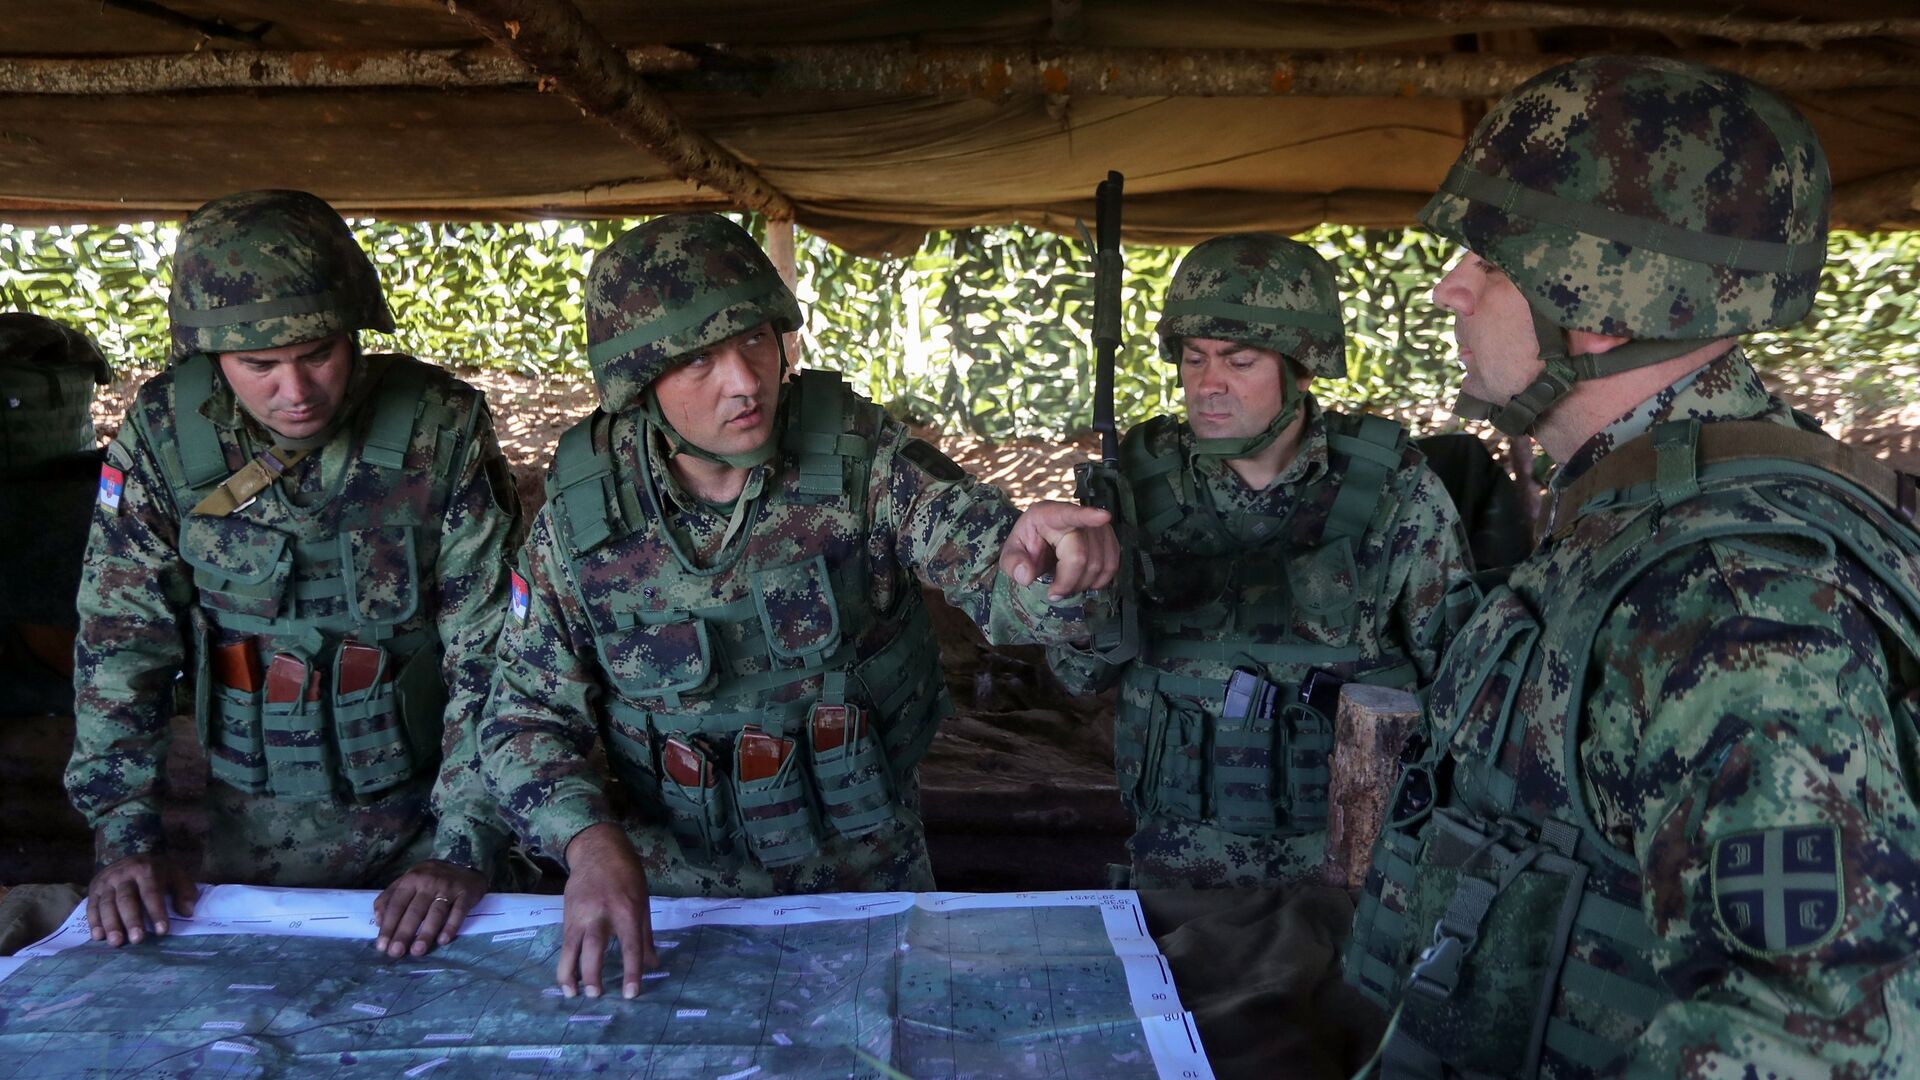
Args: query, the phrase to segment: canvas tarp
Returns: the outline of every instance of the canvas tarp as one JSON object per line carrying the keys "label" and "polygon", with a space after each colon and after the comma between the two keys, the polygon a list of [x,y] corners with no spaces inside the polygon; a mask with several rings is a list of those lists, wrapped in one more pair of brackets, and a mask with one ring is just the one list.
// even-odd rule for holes
{"label": "canvas tarp", "polygon": [[[799,223],[860,252],[911,250],[927,228],[1020,222],[1058,230],[1089,214],[1092,185],[1111,168],[1128,175],[1128,238],[1180,243],[1234,229],[1298,230],[1324,221],[1385,226],[1407,225],[1452,161],[1485,100],[1416,92],[1380,96],[1035,94],[980,85],[754,92],[751,78],[718,83],[702,74],[742,67],[726,50],[840,44],[912,51],[996,46],[1049,55],[1072,49],[1158,49],[1156,64],[1187,50],[1319,50],[1339,64],[1367,65],[1398,54],[1574,53],[1636,48],[1685,53],[1732,43],[1696,34],[1554,25],[1566,18],[1521,18],[1495,4],[1432,5],[1433,17],[1408,16],[1419,5],[1238,2],[1188,6],[1130,0],[1002,0],[965,4],[719,0],[648,3],[578,0],[586,21],[618,46],[676,45],[696,70],[648,77],[683,123],[729,151],[795,203]],[[194,89],[102,94],[29,92],[4,79],[8,59],[35,58],[74,66],[217,49],[340,66],[396,50],[489,49],[471,23],[426,0],[364,0],[105,3],[95,0],[0,0],[0,219],[26,223],[178,216],[211,196],[247,187],[311,189],[348,212],[400,217],[620,216],[735,203],[726,193],[689,182],[530,75],[509,85]],[[1826,141],[1838,184],[1902,178],[1920,167],[1920,87],[1875,85],[1794,93]],[[1895,32],[1908,29],[1892,3],[1706,4],[1699,17],[1879,19]],[[1920,57],[1920,38],[1887,32],[1804,52],[1808,66]],[[1620,4],[1611,8],[1669,13],[1670,4]]]}

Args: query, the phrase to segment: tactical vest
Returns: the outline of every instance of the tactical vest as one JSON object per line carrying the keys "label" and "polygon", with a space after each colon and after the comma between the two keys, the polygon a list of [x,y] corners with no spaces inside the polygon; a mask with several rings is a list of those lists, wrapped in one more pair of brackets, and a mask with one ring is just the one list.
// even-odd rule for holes
{"label": "tactical vest", "polygon": [[[665,821],[689,858],[710,863],[744,855],[771,869],[813,856],[827,828],[845,838],[863,835],[894,819],[895,780],[916,766],[951,707],[941,677],[938,649],[917,583],[909,581],[891,597],[879,596],[869,556],[868,489],[874,442],[882,414],[847,390],[836,373],[807,370],[787,388],[780,448],[764,492],[746,508],[746,526],[709,567],[696,566],[678,547],[646,448],[615,466],[613,424],[638,422],[597,412],[562,435],[547,488],[553,519],[577,598],[592,626],[594,652],[607,681],[603,737],[616,773],[646,821]],[[776,773],[743,778],[735,749],[747,726],[792,746]],[[820,707],[851,706],[869,720],[838,745],[826,744],[814,719]],[[701,779],[673,775],[662,754],[693,751]],[[885,644],[863,656],[859,645],[882,634]]]}
{"label": "tactical vest", "polygon": [[142,442],[156,450],[179,520],[178,550],[197,587],[195,715],[213,777],[242,790],[287,799],[366,798],[430,771],[439,759],[445,690],[439,667],[442,649],[421,579],[438,549],[438,533],[466,442],[483,410],[472,408],[464,419],[424,392],[431,368],[406,356],[368,355],[355,362],[379,366],[369,377],[378,380],[353,432],[358,444],[339,476],[314,506],[296,507],[277,482],[225,517],[192,513],[193,508],[263,447],[241,429],[222,433],[200,410],[214,391],[214,363],[203,354],[175,365],[173,432],[168,439],[142,429]]}
{"label": "tactical vest", "polygon": [[[1531,561],[1487,595],[1451,649],[1429,694],[1434,748],[1408,767],[1392,800],[1346,957],[1346,978],[1377,1004],[1400,1009],[1382,1054],[1382,1077],[1589,1075],[1608,1066],[1672,996],[1650,963],[1656,941],[1643,912],[1639,865],[1598,831],[1583,801],[1579,753],[1593,642],[1615,603],[1643,573],[1674,552],[1709,541],[1739,545],[1794,563],[1842,588],[1832,556],[1844,551],[1889,589],[1889,605],[1850,590],[1912,657],[1920,655],[1920,537],[1894,511],[1892,474],[1877,465],[1839,474],[1845,448],[1825,437],[1766,422],[1717,422],[1680,421],[1661,425],[1604,459],[1559,501],[1568,514],[1553,531],[1597,552],[1583,573],[1549,573]],[[1545,817],[1517,796],[1524,790],[1565,790],[1565,803]],[[1895,687],[1895,715],[1913,737],[1914,717]],[[1742,455],[1715,450],[1731,436],[1748,447]]]}
{"label": "tactical vest", "polygon": [[[1383,503],[1394,498],[1392,481],[1408,445],[1404,428],[1383,418],[1326,413],[1330,462],[1325,474],[1298,494],[1290,520],[1249,513],[1219,514],[1183,457],[1169,417],[1158,417],[1130,431],[1121,449],[1121,469],[1131,487],[1139,531],[1154,563],[1155,583],[1141,607],[1141,652],[1128,667],[1116,717],[1116,764],[1122,799],[1135,816],[1201,822],[1244,836],[1283,836],[1314,832],[1326,827],[1332,719],[1298,699],[1297,686],[1315,668],[1373,684],[1411,688],[1416,674],[1409,658],[1396,650],[1363,665],[1357,600],[1382,583],[1359,579],[1354,556]],[[1223,717],[1223,691],[1235,667],[1249,668],[1280,686],[1285,707],[1268,716]]]}

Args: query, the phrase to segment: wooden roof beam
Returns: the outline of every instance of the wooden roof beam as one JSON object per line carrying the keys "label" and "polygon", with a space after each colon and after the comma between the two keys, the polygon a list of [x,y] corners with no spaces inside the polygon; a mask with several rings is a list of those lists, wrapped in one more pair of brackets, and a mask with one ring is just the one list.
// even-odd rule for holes
{"label": "wooden roof beam", "polygon": [[[0,92],[57,95],[150,94],[215,90],[416,88],[459,89],[533,85],[539,80],[520,59],[490,46],[464,49],[311,51],[258,51],[206,49],[190,53],[141,55],[97,58],[0,56]],[[627,64],[638,73],[651,74],[690,70],[699,64],[693,55],[662,45],[626,50]]]}
{"label": "wooden roof beam", "polygon": [[[1062,45],[925,47],[896,43],[714,47],[706,58],[660,45],[613,51],[651,103],[661,99],[639,76],[654,76],[675,92],[754,94],[835,92],[1002,98],[1070,93],[1088,96],[1417,96],[1468,100],[1493,98],[1570,55],[1486,53],[1292,52],[1269,50],[1086,48]],[[457,89],[508,86],[568,86],[566,79],[491,48],[312,52],[205,50],[194,53],[93,58],[0,56],[0,94],[101,95],[230,90],[400,88]],[[1894,51],[1842,46],[1819,50],[1739,49],[1684,51],[1674,55],[1736,71],[1782,92],[1920,86],[1920,68]],[[617,111],[618,89],[595,98]],[[701,140],[706,147],[731,161],[726,151]],[[583,109],[595,112],[579,95],[569,94]]]}
{"label": "wooden roof beam", "polygon": [[732,153],[686,125],[628,63],[626,55],[595,29],[569,0],[446,0],[446,7],[518,59],[587,113],[609,123],[622,137],[661,159],[677,176],[720,191],[747,209],[758,211],[775,220],[793,220],[796,211],[792,201]]}
{"label": "wooden roof beam", "polygon": [[1920,222],[1920,167],[1907,167],[1837,185],[1833,194],[1831,214],[1835,227],[1870,231],[1885,228],[1911,228]]}
{"label": "wooden roof beam", "polygon": [[1901,17],[1816,21],[1794,18],[1748,17],[1725,12],[1660,11],[1591,2],[1574,4],[1515,0],[1294,0],[1303,3],[1351,10],[1357,8],[1403,18],[1445,23],[1499,23],[1538,29],[1546,27],[1606,28],[1649,31],[1675,38],[1710,36],[1739,43],[1778,42],[1817,48],[1829,42],[1872,37],[1920,37],[1920,18]]}
{"label": "wooden roof beam", "polygon": [[[849,92],[997,98],[1059,94],[1121,96],[1300,96],[1495,98],[1549,67],[1578,58],[1574,55],[1107,48],[1079,48],[1055,45],[919,47],[876,43],[832,45],[714,46],[715,54],[747,65],[731,71],[709,65],[661,80],[676,91],[747,93]],[[1797,49],[1729,49],[1686,51],[1677,56],[1730,70],[1781,92],[1920,85],[1920,65],[1892,50],[1837,46],[1812,53]]]}

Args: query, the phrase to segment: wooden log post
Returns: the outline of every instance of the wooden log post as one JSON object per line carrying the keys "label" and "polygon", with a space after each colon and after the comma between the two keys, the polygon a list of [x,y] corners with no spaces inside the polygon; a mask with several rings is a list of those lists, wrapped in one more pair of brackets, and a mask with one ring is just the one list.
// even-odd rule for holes
{"label": "wooden log post", "polygon": [[[797,259],[795,223],[790,219],[770,219],[766,221],[767,251],[770,260],[790,290],[797,290]],[[785,336],[785,345],[790,363],[797,368],[802,360],[802,333],[796,331]]]}
{"label": "wooden log post", "polygon": [[1398,689],[1349,683],[1342,691],[1334,722],[1334,747],[1330,761],[1329,812],[1324,881],[1353,891],[1363,886],[1372,855],[1400,770],[1400,754],[1421,721],[1422,709],[1415,695]]}

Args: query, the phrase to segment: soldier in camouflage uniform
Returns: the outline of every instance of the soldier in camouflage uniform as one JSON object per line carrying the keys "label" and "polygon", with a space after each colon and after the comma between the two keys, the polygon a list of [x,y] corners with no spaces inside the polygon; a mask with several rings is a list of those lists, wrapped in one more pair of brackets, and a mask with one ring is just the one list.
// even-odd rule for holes
{"label": "soldier in camouflage uniform", "polygon": [[1910,1076],[1920,1053],[1920,807],[1916,807],[1916,694],[1920,684],[1920,539],[1912,528],[1913,483],[1829,438],[1764,388],[1737,336],[1798,321],[1812,306],[1825,252],[1830,181],[1822,149],[1804,119],[1774,95],[1730,73],[1670,60],[1601,56],[1554,68],[1511,91],[1482,122],[1421,221],[1468,249],[1434,293],[1453,314],[1466,372],[1463,407],[1510,432],[1530,431],[1558,462],[1546,537],[1456,636],[1429,695],[1434,747],[1410,762],[1376,853],[1347,958],[1347,979],[1399,1013],[1383,1050],[1383,1076]]}
{"label": "soldier in camouflage uniform", "polygon": [[[1346,363],[1340,299],[1331,267],[1309,246],[1272,234],[1219,236],[1192,249],[1175,270],[1157,330],[1162,358],[1178,366],[1188,417],[1158,416],[1128,431],[1119,456],[1151,575],[1143,582],[1138,654],[1122,665],[1073,647],[1049,650],[1053,666],[1070,688],[1085,693],[1121,683],[1114,738],[1120,795],[1135,818],[1129,878],[1136,888],[1252,887],[1315,877],[1324,858],[1332,704],[1345,680],[1416,690],[1431,678],[1448,633],[1448,596],[1469,596],[1461,523],[1442,485],[1398,424],[1324,410],[1306,388],[1312,377],[1343,378]],[[1239,669],[1273,706],[1248,710],[1227,702],[1228,682]]]}
{"label": "soldier in camouflage uniform", "polygon": [[90,408],[96,387],[110,384],[113,371],[93,340],[81,331],[42,316],[24,312],[0,312],[0,478],[27,471],[52,459],[96,449],[95,434]]}
{"label": "soldier in camouflage uniform", "polygon": [[109,384],[113,371],[93,340],[76,328],[27,312],[0,312],[0,521],[36,525],[0,530],[0,715],[66,715],[72,712],[71,666],[76,618],[74,606],[100,458],[91,410],[96,386]]}
{"label": "soldier in camouflage uniform", "polygon": [[[173,262],[171,366],[142,387],[106,456],[79,602],[81,629],[76,648],[76,738],[66,786],[95,831],[97,867],[87,905],[96,940],[140,942],[147,920],[167,932],[167,895],[190,914],[194,879],[299,886],[362,887],[395,883],[379,900],[380,945],[394,955],[449,939],[498,866],[505,839],[479,781],[472,725],[442,720],[476,715],[489,685],[512,548],[520,538],[518,504],[480,393],[409,356],[361,354],[355,331],[394,329],[373,267],[336,211],[309,194],[276,190],[227,196],[196,210],[183,228]],[[167,739],[180,673],[209,763],[206,863],[189,868],[169,852],[161,826]],[[427,814],[437,771],[445,791],[438,830]]]}
{"label": "soldier in camouflage uniform", "polygon": [[825,370],[786,374],[782,335],[801,326],[798,302],[747,232],[716,214],[661,217],[627,233],[594,258],[588,283],[588,340],[601,409],[561,437],[514,591],[482,739],[488,781],[523,837],[569,866],[559,984],[598,995],[605,944],[621,940],[628,997],[652,948],[646,922],[648,891],[669,895],[756,896],[836,890],[925,890],[934,886],[920,820],[917,764],[950,709],[920,583],[936,587],[998,640],[1067,640],[1087,633],[1079,591],[1108,582],[1119,553],[1103,511],[1041,503],[1024,514]]}

